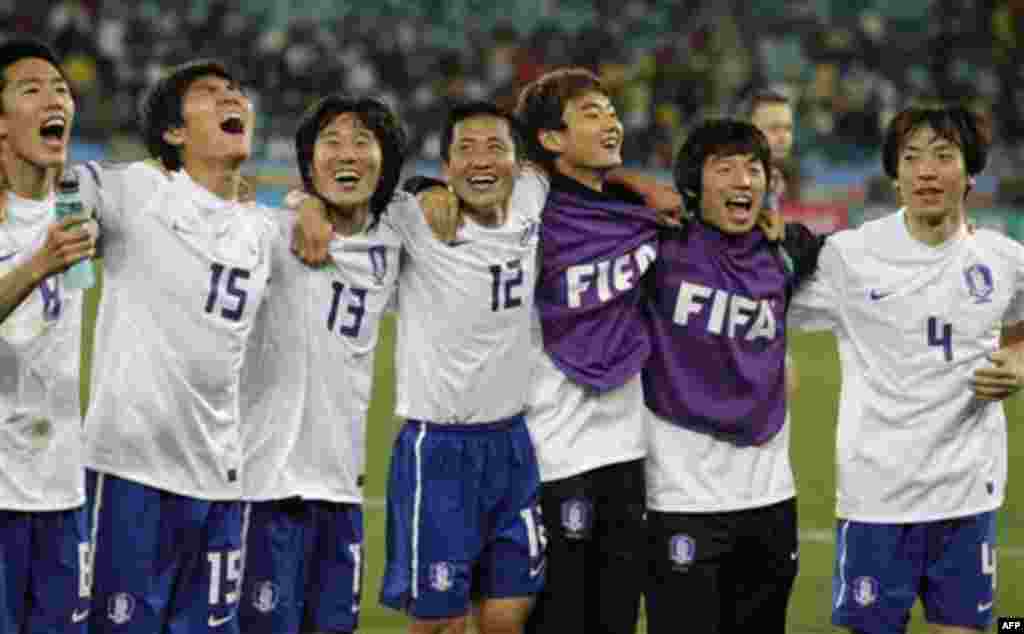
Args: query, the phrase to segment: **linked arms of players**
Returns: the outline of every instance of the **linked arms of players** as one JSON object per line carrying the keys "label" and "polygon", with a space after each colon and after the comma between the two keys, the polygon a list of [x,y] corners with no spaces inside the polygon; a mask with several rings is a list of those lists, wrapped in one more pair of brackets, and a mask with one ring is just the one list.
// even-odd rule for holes
{"label": "linked arms of players", "polygon": [[1000,349],[989,355],[990,365],[976,371],[970,381],[971,388],[978,399],[989,401],[1001,401],[1017,393],[1024,384],[1024,321],[1011,326],[1005,327],[1002,332]]}

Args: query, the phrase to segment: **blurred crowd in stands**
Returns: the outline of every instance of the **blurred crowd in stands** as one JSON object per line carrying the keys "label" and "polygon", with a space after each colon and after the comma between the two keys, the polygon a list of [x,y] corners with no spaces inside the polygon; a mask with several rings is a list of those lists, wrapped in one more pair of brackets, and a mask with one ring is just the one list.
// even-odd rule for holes
{"label": "blurred crowd in stands", "polygon": [[440,116],[450,98],[492,98],[511,106],[519,87],[553,66],[581,63],[600,72],[613,92],[627,130],[626,159],[632,164],[664,169],[690,125],[701,116],[728,113],[751,86],[776,86],[793,97],[797,114],[796,152],[801,158],[832,163],[873,161],[887,120],[905,105],[939,100],[965,102],[991,116],[1000,145],[992,169],[1021,174],[1024,153],[1024,0],[703,0],[523,0],[507,3],[478,0],[384,0],[346,3],[275,0],[44,1],[0,0],[0,36],[34,32],[51,41],[62,55],[79,97],[78,135],[109,140],[112,130],[133,133],[138,96],[166,66],[199,56],[216,56],[243,68],[260,114],[261,150],[265,158],[287,158],[297,116],[315,96],[333,91],[383,96],[401,112],[419,158],[437,158]]}

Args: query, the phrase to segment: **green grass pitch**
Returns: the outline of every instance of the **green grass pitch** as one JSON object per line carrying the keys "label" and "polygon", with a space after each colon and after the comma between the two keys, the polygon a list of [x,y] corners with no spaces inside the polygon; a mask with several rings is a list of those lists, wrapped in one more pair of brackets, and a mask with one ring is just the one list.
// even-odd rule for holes
{"label": "green grass pitch", "polygon": [[[834,451],[839,371],[834,337],[827,334],[798,334],[791,337],[791,351],[800,374],[800,390],[792,405],[792,460],[797,480],[801,537],[800,570],[790,604],[788,632],[797,634],[840,631],[829,626],[834,524]],[[393,322],[386,320],[376,361],[376,377],[368,425],[368,459],[366,483],[366,566],[360,631],[366,634],[396,634],[404,630],[404,617],[377,604],[384,554],[384,514],[383,500],[390,447],[399,424],[392,415],[394,398],[392,347],[394,336]],[[1024,398],[1020,394],[1008,403],[1010,451],[1010,480],[1007,502],[1000,513],[999,526],[997,615],[1024,616],[1024,497],[1020,493],[1024,474]],[[88,392],[91,339],[96,293],[89,294],[84,322],[86,342],[83,358],[83,396]],[[910,632],[922,634],[927,631],[918,605]],[[680,617],[685,620],[686,597],[680,597]],[[638,633],[646,631],[641,621]]]}

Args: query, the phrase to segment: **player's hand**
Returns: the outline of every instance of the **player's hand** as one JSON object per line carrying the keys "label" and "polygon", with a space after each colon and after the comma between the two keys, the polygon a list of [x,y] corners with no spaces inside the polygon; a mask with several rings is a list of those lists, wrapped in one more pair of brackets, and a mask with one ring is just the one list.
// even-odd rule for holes
{"label": "player's hand", "polygon": [[654,210],[659,224],[670,227],[679,227],[682,223],[684,205],[682,197],[672,186],[660,185],[651,188],[643,194],[646,206]]}
{"label": "player's hand", "polygon": [[425,220],[438,240],[447,243],[455,240],[459,229],[464,225],[464,217],[459,199],[454,193],[443,187],[438,186],[429,188],[419,193],[416,197],[424,213]]}
{"label": "player's hand", "polygon": [[39,280],[56,273],[63,271],[80,260],[94,257],[96,252],[96,232],[94,227],[86,226],[93,221],[84,222],[81,216],[71,216],[52,224],[48,227],[44,245],[31,257],[32,269]]}
{"label": "player's hand", "polygon": [[759,215],[757,223],[762,230],[769,241],[774,242],[781,241],[785,235],[785,223],[780,211],[776,209],[771,209],[767,207],[763,207]]}
{"label": "player's hand", "polygon": [[[320,198],[306,195],[301,201],[298,207],[298,217],[293,231],[292,252],[305,264],[311,266],[320,266],[326,263],[329,258],[328,246],[333,234],[333,227],[329,221],[326,206]],[[289,194],[294,203],[296,197]]]}
{"label": "player's hand", "polygon": [[1018,351],[1003,348],[988,355],[992,365],[976,370],[969,382],[977,399],[989,401],[1001,401],[1017,393],[1024,384],[1024,354]]}

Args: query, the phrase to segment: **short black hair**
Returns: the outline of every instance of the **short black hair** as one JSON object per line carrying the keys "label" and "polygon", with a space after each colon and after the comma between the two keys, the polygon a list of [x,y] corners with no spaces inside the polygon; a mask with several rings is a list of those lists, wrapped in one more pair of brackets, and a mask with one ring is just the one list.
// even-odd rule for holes
{"label": "short black hair", "polygon": [[450,147],[453,141],[455,128],[458,123],[469,118],[479,116],[491,116],[506,120],[515,145],[515,152],[517,159],[522,156],[523,140],[519,123],[514,115],[502,109],[492,102],[484,101],[466,101],[453,104],[449,110],[447,118],[441,139],[441,157],[443,162],[448,163],[450,159]]}
{"label": "short black hair", "polygon": [[887,129],[883,145],[883,166],[887,176],[894,180],[898,177],[899,155],[909,137],[919,129],[926,126],[932,128],[939,137],[957,145],[960,149],[964,158],[967,174],[973,177],[983,170],[987,162],[988,153],[992,140],[991,131],[985,120],[963,107],[955,106],[944,108],[907,108],[894,117]]}
{"label": "short black hair", "polygon": [[[0,47],[0,93],[4,90],[7,81],[6,72],[9,67],[24,59],[35,58],[43,59],[53,65],[62,77],[66,78],[59,59],[54,51],[49,45],[38,39],[23,37],[7,40]],[[3,103],[0,99],[0,112],[3,112]]]}
{"label": "short black hair", "polygon": [[555,69],[543,75],[522,89],[519,95],[515,113],[521,123],[522,131],[526,144],[526,156],[531,160],[550,169],[554,169],[554,162],[558,155],[542,147],[537,134],[542,130],[563,130],[568,126],[564,118],[565,110],[570,100],[591,92],[597,92],[608,96],[608,92],[597,75],[585,68],[576,66]]}
{"label": "short black hair", "polygon": [[745,93],[736,106],[733,111],[733,117],[740,120],[746,121],[750,122],[758,108],[766,104],[775,104],[786,105],[792,107],[793,104],[791,99],[779,90],[771,88],[759,88],[752,89]]}
{"label": "short black hair", "polygon": [[169,170],[174,171],[183,167],[179,148],[166,142],[162,136],[167,130],[184,125],[183,104],[185,94],[192,83],[199,78],[211,75],[234,82],[238,79],[223,62],[211,59],[201,59],[185,63],[173,68],[151,87],[143,100],[140,113],[140,123],[145,144],[151,156],[158,159]]}
{"label": "short black hair", "polygon": [[710,119],[703,122],[692,131],[678,152],[674,164],[673,172],[675,184],[683,199],[687,209],[699,217],[703,169],[706,160],[712,156],[730,156],[740,154],[752,154],[764,166],[767,188],[771,186],[771,150],[766,137],[758,128],[747,122],[734,119]]}
{"label": "short black hair", "polygon": [[321,131],[339,115],[345,113],[353,113],[365,127],[373,132],[382,150],[382,162],[380,179],[370,199],[371,227],[375,225],[391,200],[398,185],[407,152],[407,135],[397,116],[389,106],[382,101],[368,97],[359,98],[337,94],[332,94],[322,98],[309,107],[303,115],[295,136],[295,145],[298,167],[305,190],[309,193],[319,196],[315,188],[312,170],[315,143]]}

